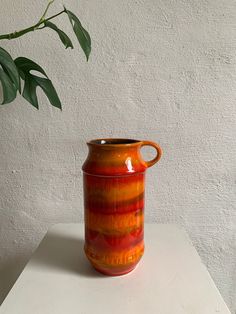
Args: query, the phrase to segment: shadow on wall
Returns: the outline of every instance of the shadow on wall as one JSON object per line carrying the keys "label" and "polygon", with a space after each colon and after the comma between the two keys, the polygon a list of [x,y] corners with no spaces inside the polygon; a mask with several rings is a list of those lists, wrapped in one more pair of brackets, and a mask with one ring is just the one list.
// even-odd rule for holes
{"label": "shadow on wall", "polygon": [[[0,305],[19,276],[35,248],[40,242],[42,238],[42,234],[46,232],[40,227],[37,228],[36,221],[24,212],[14,208],[3,207],[5,201],[10,199],[6,197],[8,188],[4,188],[6,185],[3,177],[0,183],[1,197],[1,202],[2,208],[0,208]],[[13,201],[16,198],[12,197]]]}
{"label": "shadow on wall", "polygon": [[11,257],[11,259],[8,259],[5,263],[1,263],[0,274],[0,306],[10,290],[19,276],[26,264],[25,261],[25,257],[24,259],[16,255],[15,257]]}
{"label": "shadow on wall", "polygon": [[[72,156],[72,162],[68,161],[67,155],[65,158],[65,168],[62,160],[57,161],[53,158],[53,164],[47,156],[47,145],[42,150],[40,141],[34,141],[34,135],[31,140],[29,136],[21,141],[21,138],[7,142],[2,140],[1,144],[1,148],[4,153],[1,160],[0,169],[1,174],[0,187],[1,194],[0,197],[0,304],[1,304],[23,269],[28,260],[50,226],[55,223],[63,222],[73,220],[74,211],[69,212],[65,209],[62,215],[60,210],[70,201],[71,208],[75,203],[78,207],[78,200],[82,187],[81,180],[77,180],[80,174],[80,169],[76,163],[73,153],[77,155],[80,147],[74,148],[76,144],[69,141],[67,153]],[[49,156],[60,156],[65,146],[63,143],[51,149]],[[18,151],[14,153],[14,149],[16,140],[21,147],[24,160],[20,159]],[[9,126],[10,139],[13,139],[18,129],[11,130]],[[55,199],[58,206],[54,208]],[[41,152],[40,156],[37,155],[37,150]],[[67,167],[69,163],[71,167],[69,171]]]}

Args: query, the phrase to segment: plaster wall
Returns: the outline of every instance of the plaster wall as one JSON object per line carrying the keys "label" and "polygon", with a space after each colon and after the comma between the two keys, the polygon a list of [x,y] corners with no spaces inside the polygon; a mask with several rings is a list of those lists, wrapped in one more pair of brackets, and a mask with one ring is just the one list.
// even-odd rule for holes
{"label": "plaster wall", "polygon": [[[164,153],[162,160],[148,172],[146,195],[146,222],[176,223],[184,226],[232,312],[236,314],[236,195],[235,191],[236,171],[236,2],[232,0],[90,0],[65,0],[64,4],[79,16],[91,35],[93,48],[90,60],[87,64],[65,15],[56,24],[69,34],[75,44],[75,50],[65,50],[54,32],[47,30],[33,33],[14,41],[2,41],[1,46],[9,51],[14,57],[27,56],[42,65],[54,83],[63,103],[63,111],[52,108],[43,93],[39,90],[40,108],[38,112],[19,96],[14,103],[0,107],[0,302],[4,297],[48,228],[56,222],[83,222],[83,210],[81,166],[87,154],[86,140],[99,137],[125,137],[152,140],[157,142],[162,146]],[[10,0],[1,0],[0,17],[0,32],[5,33],[29,26],[39,18],[48,1]],[[52,14],[61,9],[61,1],[56,1]],[[145,155],[150,159],[153,152],[148,150]]]}

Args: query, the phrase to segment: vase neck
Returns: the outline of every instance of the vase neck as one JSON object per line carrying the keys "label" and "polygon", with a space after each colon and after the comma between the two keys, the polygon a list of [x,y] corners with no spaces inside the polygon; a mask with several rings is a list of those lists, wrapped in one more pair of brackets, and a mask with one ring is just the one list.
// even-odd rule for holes
{"label": "vase neck", "polygon": [[141,157],[140,152],[140,144],[141,142],[133,140],[127,140],[122,144],[120,138],[116,140],[108,140],[104,143],[97,143],[98,140],[92,141],[88,143],[89,151],[88,156],[83,166],[83,171],[91,174],[98,175],[107,175],[111,176],[115,175],[127,175],[134,174],[137,172],[143,172],[146,170],[146,166]]}

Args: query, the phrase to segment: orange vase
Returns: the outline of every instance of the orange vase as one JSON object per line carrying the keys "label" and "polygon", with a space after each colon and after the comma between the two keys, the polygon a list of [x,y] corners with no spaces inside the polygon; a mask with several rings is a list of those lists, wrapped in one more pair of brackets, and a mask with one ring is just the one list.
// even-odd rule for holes
{"label": "orange vase", "polygon": [[[156,163],[160,159],[162,152],[160,147],[155,143],[148,141],[142,141],[127,139],[97,139],[87,143],[89,150],[88,156],[83,166],[84,192],[85,222],[85,252],[87,257],[95,269],[107,275],[113,276],[126,274],[135,268],[144,252],[144,207],[145,177],[145,170]],[[156,157],[150,161],[143,161],[140,151],[142,146],[151,146],[155,148],[157,152]]]}

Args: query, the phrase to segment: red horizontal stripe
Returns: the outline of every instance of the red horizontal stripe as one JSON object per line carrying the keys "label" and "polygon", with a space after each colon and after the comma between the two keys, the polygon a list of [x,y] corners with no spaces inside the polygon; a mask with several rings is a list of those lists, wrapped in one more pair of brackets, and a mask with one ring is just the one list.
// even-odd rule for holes
{"label": "red horizontal stripe", "polygon": [[84,205],[85,209],[93,212],[97,212],[105,214],[126,213],[139,210],[144,208],[144,196],[143,194],[139,196],[139,197],[132,200],[127,201],[123,202],[115,202],[111,204],[112,203],[104,202],[98,202],[94,200],[87,198],[84,199]]}
{"label": "red horizontal stripe", "polygon": [[109,188],[109,185],[115,185],[119,184],[119,185],[132,183],[137,182],[144,180],[145,176],[145,174],[143,173],[135,173],[131,175],[127,176],[108,176],[110,177],[104,176],[100,176],[92,175],[85,173],[84,173],[83,177],[85,182],[87,185],[93,187],[91,188],[101,187],[101,185],[108,186]]}
{"label": "red horizontal stripe", "polygon": [[85,233],[86,245],[96,251],[103,252],[112,250],[112,252],[122,250],[128,250],[135,247],[137,245],[143,240],[144,233],[143,231],[143,227],[141,227],[127,234],[121,236],[111,235],[104,235],[98,231],[94,231],[88,228],[86,228]]}

